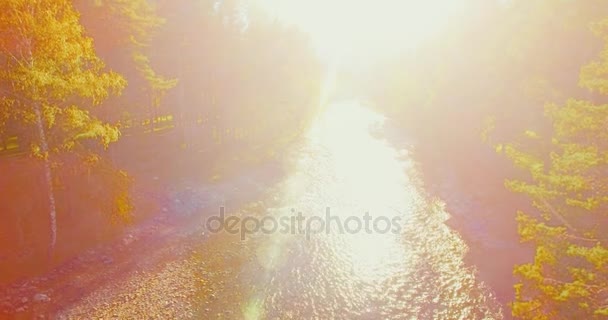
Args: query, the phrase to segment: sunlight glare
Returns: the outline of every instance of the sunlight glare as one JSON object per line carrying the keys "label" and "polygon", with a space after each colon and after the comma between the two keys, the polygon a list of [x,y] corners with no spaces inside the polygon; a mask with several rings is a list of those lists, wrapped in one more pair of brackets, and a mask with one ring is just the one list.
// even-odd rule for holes
{"label": "sunlight glare", "polygon": [[[372,133],[374,129],[383,125],[386,119],[382,116],[364,107],[358,102],[346,102],[332,105],[326,112],[317,131],[311,131],[311,138],[331,151],[331,166],[336,175],[334,182],[336,186],[335,191],[343,201],[344,207],[334,212],[345,219],[352,215],[368,213],[374,217],[383,216],[390,220],[397,216],[407,219],[402,213],[393,208],[393,206],[405,211],[411,205],[417,202],[415,189],[408,189],[409,193],[404,193],[404,186],[408,184],[405,175],[396,175],[395,172],[403,172],[403,163],[397,160],[398,156],[396,151],[385,143],[374,138]],[[400,261],[407,261],[397,235],[389,232],[385,234],[362,232],[345,237],[344,248],[350,259],[354,274],[366,281],[380,281],[395,271],[386,264],[396,258]],[[360,170],[369,165],[375,170]],[[379,227],[384,228],[385,224],[379,223]],[[382,191],[378,189],[379,184],[383,186]],[[355,198],[357,205],[352,207]]]}
{"label": "sunlight glare", "polygon": [[414,49],[427,40],[434,37],[451,22],[455,15],[462,11],[464,0],[431,0],[427,1],[411,0],[310,0],[306,1],[290,0],[257,0],[263,8],[276,17],[299,27],[310,34],[321,56],[328,60],[343,62],[347,60],[355,63],[368,62],[388,57],[402,51]]}

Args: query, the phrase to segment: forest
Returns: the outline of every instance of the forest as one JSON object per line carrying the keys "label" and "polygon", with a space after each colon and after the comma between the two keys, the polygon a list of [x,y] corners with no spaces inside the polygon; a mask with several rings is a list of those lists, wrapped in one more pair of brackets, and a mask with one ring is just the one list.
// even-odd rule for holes
{"label": "forest", "polygon": [[[56,261],[100,240],[122,224],[133,221],[135,207],[133,191],[145,192],[155,189],[149,175],[160,176],[165,169],[166,179],[176,179],[181,173],[179,161],[187,161],[188,167],[198,164],[200,179],[219,179],[235,160],[241,166],[271,157],[302,131],[310,120],[319,100],[320,63],[315,57],[305,35],[294,29],[279,26],[264,14],[244,16],[238,2],[194,1],[161,1],[153,4],[146,1],[11,1],[1,3],[0,46],[2,50],[0,151],[2,171],[3,251],[2,278],[10,278],[13,272],[23,272],[14,264],[35,269]],[[134,184],[142,185],[143,189],[133,190]]]}
{"label": "forest", "polygon": [[[507,6],[486,2],[477,4],[475,15],[463,27],[447,31],[449,41],[429,44],[409,56],[403,55],[374,71],[372,94],[383,112],[387,112],[417,141],[417,152],[430,177],[450,171],[455,175],[460,193],[469,193],[489,203],[485,211],[474,215],[476,219],[487,219],[497,202],[511,202],[507,217],[497,217],[499,225],[492,232],[498,232],[510,220],[515,221],[522,245],[532,249],[533,254],[520,264],[512,266],[515,277],[514,300],[510,305],[513,317],[524,319],[598,319],[608,316],[608,217],[606,213],[606,169],[608,152],[606,142],[608,107],[606,97],[608,90],[608,7],[604,1],[510,1]],[[509,193],[526,196],[515,197]]]}
{"label": "forest", "polygon": [[[342,0],[0,0],[0,309],[0,319],[568,319],[608,319],[608,3],[604,0],[391,0],[350,2]],[[406,221],[397,234],[346,232],[354,221],[362,225],[358,212],[388,221]],[[241,220],[250,238],[209,230],[216,213]],[[293,223],[296,212],[307,230],[277,233],[277,219]],[[314,221],[324,226],[310,234]],[[274,232],[265,228],[274,220]],[[328,225],[345,222],[335,230]]]}

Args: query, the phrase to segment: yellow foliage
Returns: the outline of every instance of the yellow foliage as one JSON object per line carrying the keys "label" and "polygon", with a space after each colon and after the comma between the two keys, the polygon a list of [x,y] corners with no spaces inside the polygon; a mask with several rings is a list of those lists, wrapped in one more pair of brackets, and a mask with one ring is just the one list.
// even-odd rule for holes
{"label": "yellow foliage", "polygon": [[[514,267],[514,271],[521,281],[515,286],[516,300],[512,305],[513,315],[525,319],[596,319],[607,314],[605,296],[602,291],[608,288],[608,238],[592,239],[594,235],[608,235],[608,226],[597,223],[606,219],[605,209],[608,204],[608,177],[605,172],[608,167],[608,126],[608,105],[597,105],[592,102],[570,99],[562,107],[552,103],[545,107],[546,115],[553,125],[553,137],[542,138],[532,131],[525,132],[526,136],[543,142],[550,149],[544,150],[530,147],[527,153],[525,143],[516,147],[512,144],[505,147],[505,154],[519,167],[527,170],[531,175],[529,181],[508,180],[505,184],[509,189],[529,196],[543,221],[523,212],[518,212],[517,218],[521,240],[534,243],[537,247],[534,262]],[[603,51],[599,60],[582,68],[580,84],[593,91],[608,94],[608,48]],[[596,32],[608,41],[608,19],[594,26]]]}
{"label": "yellow foliage", "polygon": [[[83,138],[96,139],[105,145],[117,139],[117,130],[91,116],[86,109],[86,101],[90,105],[99,104],[111,94],[120,94],[126,83],[122,77],[112,71],[105,71],[105,64],[96,56],[91,39],[85,36],[76,11],[69,0],[42,0],[38,1],[7,0],[0,2],[0,11],[3,15],[0,19],[0,53],[8,58],[0,73],[0,80],[13,88],[10,94],[14,102],[8,111],[10,116],[25,126],[33,125],[38,121],[35,115],[37,109],[41,110],[42,119],[47,130],[45,139],[50,143],[48,150],[58,150],[58,147],[72,149],[76,141]],[[32,136],[42,140],[34,126],[30,126]],[[83,105],[76,106],[66,101],[82,101]],[[13,43],[24,44],[19,50],[14,49]]]}

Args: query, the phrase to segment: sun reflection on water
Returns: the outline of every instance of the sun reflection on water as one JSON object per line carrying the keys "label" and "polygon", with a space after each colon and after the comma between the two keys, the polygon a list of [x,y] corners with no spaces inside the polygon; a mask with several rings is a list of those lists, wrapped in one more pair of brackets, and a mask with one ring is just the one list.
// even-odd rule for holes
{"label": "sun reflection on water", "polygon": [[[369,131],[384,124],[385,118],[355,102],[333,105],[312,137],[318,143],[329,150],[332,156],[329,167],[335,172],[336,178],[334,182],[337,186],[334,197],[339,198],[342,205],[350,209],[337,211],[345,219],[352,215],[361,215],[366,212],[375,219],[381,216],[392,221],[395,217],[403,215],[403,206],[408,205],[408,198],[414,194],[403,194],[406,183],[403,164],[398,161],[396,151],[385,143],[377,141]],[[390,261],[407,261],[404,256],[406,252],[399,241],[401,235],[390,232],[381,234],[372,232],[360,232],[345,238],[343,251],[351,260],[353,273],[367,281],[381,281],[383,277],[390,276]],[[377,222],[380,229],[384,228],[383,222]],[[398,222],[404,223],[404,215]],[[398,205],[399,210],[391,206]],[[400,264],[400,268],[406,267]]]}
{"label": "sun reflection on water", "polygon": [[485,318],[490,319],[501,318],[501,311],[485,288],[475,280],[473,272],[464,266],[463,257],[467,246],[443,223],[447,213],[427,199],[406,169],[411,165],[402,153],[370,133],[383,124],[384,118],[356,102],[333,104],[312,129],[308,137],[309,143],[299,151],[299,166],[281,187],[281,207],[271,210],[274,216],[290,215],[296,210],[307,216],[324,216],[327,208],[343,222],[357,216],[361,222],[365,213],[369,213],[373,223],[378,216],[390,220],[399,218],[399,232],[367,232],[364,228],[357,232],[339,232],[333,227],[330,234],[316,234],[310,237],[280,234],[260,235],[255,244],[256,258],[253,263],[261,268],[263,274],[258,274],[256,287],[242,312],[246,319],[281,318],[286,314],[300,318],[326,318],[338,315],[342,317],[399,319],[406,318],[445,318],[456,319]]}

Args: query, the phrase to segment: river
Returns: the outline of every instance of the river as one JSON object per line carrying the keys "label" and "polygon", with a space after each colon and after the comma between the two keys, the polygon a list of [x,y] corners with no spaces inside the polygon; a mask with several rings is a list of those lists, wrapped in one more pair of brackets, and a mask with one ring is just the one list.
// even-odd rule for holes
{"label": "river", "polygon": [[[407,150],[397,150],[377,134],[382,125],[384,118],[355,100],[332,104],[316,122],[307,136],[306,142],[295,152],[296,166],[277,190],[273,208],[263,208],[264,214],[278,221],[283,217],[294,217],[300,212],[307,222],[318,216],[308,233],[300,234],[291,227],[288,233],[278,229],[254,232],[223,247],[221,255],[226,260],[219,264],[208,263],[210,268],[225,268],[221,276],[221,283],[208,290],[212,301],[201,306],[201,316],[215,317],[221,314],[229,318],[268,319],[503,319],[503,311],[489,289],[475,277],[475,267],[466,265],[463,260],[468,248],[459,235],[444,224],[449,216],[440,200],[431,200],[421,187],[419,176]],[[372,217],[370,230],[362,227],[365,213]],[[240,212],[241,218],[249,212]],[[328,212],[333,220],[328,222]]]}

